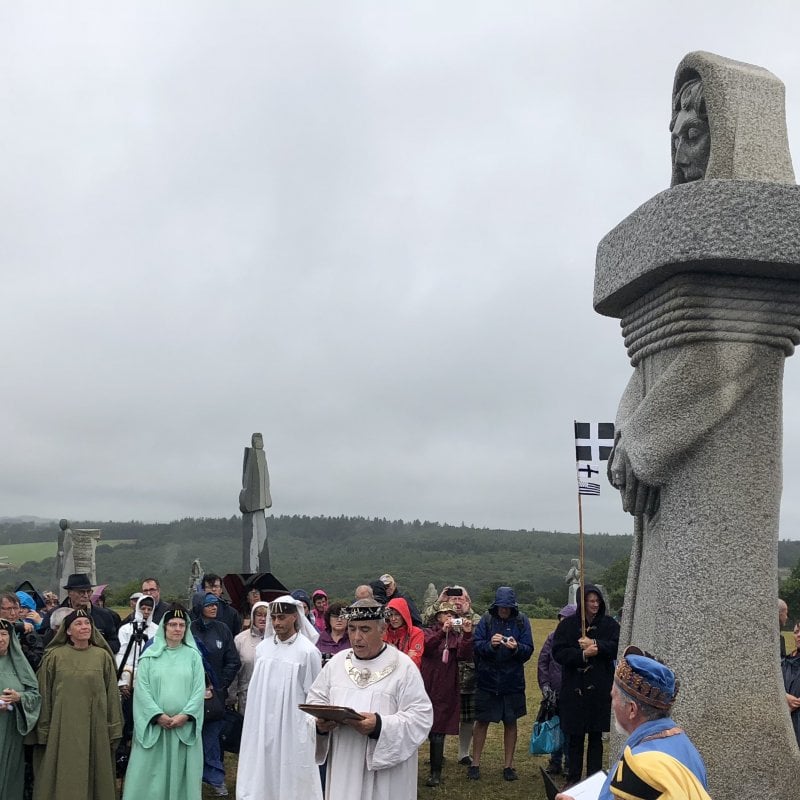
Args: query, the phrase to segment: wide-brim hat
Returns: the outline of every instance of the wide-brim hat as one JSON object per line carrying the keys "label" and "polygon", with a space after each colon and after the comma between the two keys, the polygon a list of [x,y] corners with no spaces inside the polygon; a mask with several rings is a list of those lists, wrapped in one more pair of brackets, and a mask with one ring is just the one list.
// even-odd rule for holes
{"label": "wide-brim hat", "polygon": [[85,573],[77,573],[69,575],[66,585],[63,588],[68,591],[71,590],[92,589],[92,583],[89,575]]}

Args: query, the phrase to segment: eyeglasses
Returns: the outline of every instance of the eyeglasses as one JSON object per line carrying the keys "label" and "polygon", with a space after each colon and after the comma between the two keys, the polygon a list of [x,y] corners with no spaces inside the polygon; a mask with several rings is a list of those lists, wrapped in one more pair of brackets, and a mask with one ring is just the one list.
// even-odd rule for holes
{"label": "eyeglasses", "polygon": [[84,596],[90,596],[92,593],[92,589],[72,589],[74,590],[70,590],[77,594]]}

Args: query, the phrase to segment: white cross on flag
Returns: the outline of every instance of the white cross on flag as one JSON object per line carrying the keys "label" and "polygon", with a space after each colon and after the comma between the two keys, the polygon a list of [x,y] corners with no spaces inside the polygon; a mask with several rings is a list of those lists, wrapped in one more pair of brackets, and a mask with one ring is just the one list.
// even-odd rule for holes
{"label": "white cross on flag", "polygon": [[575,431],[578,490],[579,495],[600,495],[600,485],[599,478],[601,461],[607,461],[614,444],[614,423],[592,423],[574,422]]}

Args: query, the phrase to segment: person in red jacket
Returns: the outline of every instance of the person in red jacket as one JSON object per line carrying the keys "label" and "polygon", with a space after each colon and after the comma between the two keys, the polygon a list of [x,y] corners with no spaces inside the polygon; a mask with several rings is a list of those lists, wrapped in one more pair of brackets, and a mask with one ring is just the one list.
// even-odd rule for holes
{"label": "person in red jacket", "polygon": [[396,598],[389,601],[386,608],[387,628],[383,638],[385,642],[393,645],[402,652],[409,656],[419,669],[424,649],[424,634],[421,628],[413,626],[410,611],[406,600],[402,598]]}

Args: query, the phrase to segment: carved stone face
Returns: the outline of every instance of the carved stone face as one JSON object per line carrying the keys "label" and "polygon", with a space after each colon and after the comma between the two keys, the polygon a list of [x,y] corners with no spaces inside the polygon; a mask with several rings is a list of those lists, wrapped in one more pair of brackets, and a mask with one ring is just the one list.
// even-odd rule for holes
{"label": "carved stone face", "polygon": [[711,146],[711,139],[701,81],[693,80],[683,85],[677,94],[674,105],[675,109],[670,127],[672,138],[672,150],[674,166],[681,183],[704,179],[708,164]]}

